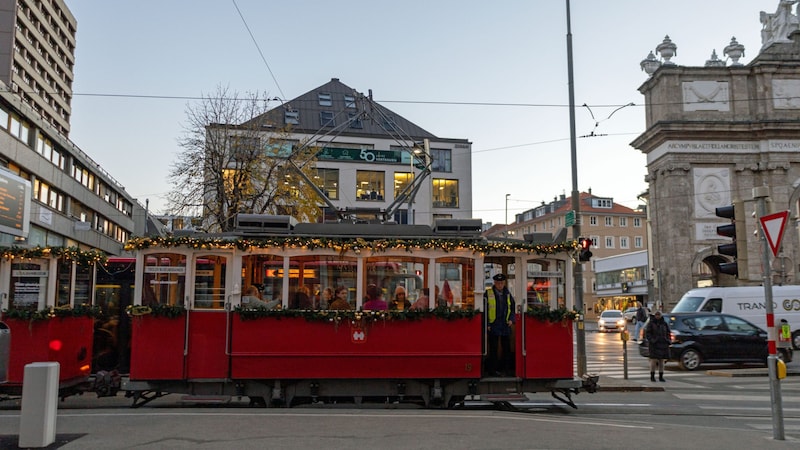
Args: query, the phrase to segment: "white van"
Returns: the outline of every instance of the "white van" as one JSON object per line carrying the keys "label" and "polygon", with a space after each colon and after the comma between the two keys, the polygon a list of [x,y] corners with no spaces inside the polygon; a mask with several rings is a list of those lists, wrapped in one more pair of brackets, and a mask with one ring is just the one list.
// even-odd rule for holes
{"label": "white van", "polygon": [[[712,287],[692,289],[685,294],[670,312],[676,313],[681,312],[714,311],[738,316],[766,330],[765,290],[763,286],[751,287]],[[790,325],[792,332],[792,344],[795,349],[800,349],[800,286],[773,286],[773,311],[776,325],[780,324],[781,319],[785,319]]]}

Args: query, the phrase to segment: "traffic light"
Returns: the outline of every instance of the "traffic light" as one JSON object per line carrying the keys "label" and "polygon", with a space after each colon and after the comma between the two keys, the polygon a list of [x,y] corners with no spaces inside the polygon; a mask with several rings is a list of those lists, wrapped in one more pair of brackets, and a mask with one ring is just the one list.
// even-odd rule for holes
{"label": "traffic light", "polygon": [[[721,225],[717,227],[717,234],[734,240],[730,243],[718,245],[717,249],[719,254],[729,256],[733,258],[733,262],[722,262],[718,264],[719,272],[740,277],[742,276],[739,266],[738,250],[737,246],[740,235],[742,235],[744,230],[737,230],[736,219],[737,212],[734,204],[716,208],[714,213],[718,217],[725,218],[731,220],[731,224]],[[744,228],[744,222],[742,221],[739,227]]]}
{"label": "traffic light", "polygon": [[592,243],[592,239],[580,237],[578,243],[579,241],[579,246],[580,250],[579,255],[579,261],[584,262],[590,261],[592,254],[590,248]]}

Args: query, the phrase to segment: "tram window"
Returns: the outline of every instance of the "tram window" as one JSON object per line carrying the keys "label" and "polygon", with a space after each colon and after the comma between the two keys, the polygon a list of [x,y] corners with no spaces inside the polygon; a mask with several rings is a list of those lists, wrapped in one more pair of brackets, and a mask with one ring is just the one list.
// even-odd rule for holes
{"label": "tram window", "polygon": [[11,283],[9,291],[9,309],[21,309],[36,310],[43,309],[46,305],[49,271],[48,269],[49,265],[47,261],[42,260],[19,263],[12,263],[11,272]]}
{"label": "tram window", "polygon": [[262,301],[266,303],[268,308],[274,308],[281,304],[284,297],[282,294],[283,280],[282,274],[284,257],[266,254],[259,254],[257,255],[247,255],[242,258],[242,275],[240,286],[245,289],[253,285],[258,291],[258,295]]}
{"label": "tram window", "polygon": [[226,278],[227,258],[223,256],[211,255],[197,255],[195,262],[195,278],[194,307],[199,308],[221,309],[224,307],[225,299]]}
{"label": "tram window", "polygon": [[526,297],[528,306],[538,307],[545,306],[552,308],[559,306],[564,306],[564,282],[565,278],[563,261],[538,259],[540,260],[531,260],[526,263],[526,277],[527,281],[526,290]]}
{"label": "tram window", "polygon": [[[327,287],[335,291],[338,287],[344,287],[350,290],[356,286],[357,264],[357,259],[337,256],[314,255],[312,256],[300,256],[291,258],[289,273],[284,275],[282,267],[274,272],[274,276],[282,278],[287,275],[289,279],[289,286],[288,307],[292,309],[312,309],[316,310],[328,308],[328,300],[324,298],[323,292]],[[355,295],[348,295],[348,299],[352,308],[356,308]]]}
{"label": "tram window", "polygon": [[177,306],[183,304],[185,293],[186,255],[167,253],[148,254],[145,258],[143,296],[142,305],[161,304]]}
{"label": "tram window", "polygon": [[444,306],[455,308],[470,309],[474,308],[474,276],[475,278],[474,260],[469,258],[455,258],[440,258],[436,259],[435,270],[435,283],[434,290],[435,306],[440,307]]}
{"label": "tram window", "polygon": [[[366,272],[364,279],[366,285],[362,287],[365,291],[367,285],[374,284],[379,288],[383,299],[390,303],[390,308],[398,288],[403,288],[406,294],[406,299],[413,304],[421,295],[423,289],[427,287],[425,281],[429,260],[425,258],[420,258],[400,256],[393,257],[375,257],[367,258],[365,265]],[[430,306],[424,305],[427,310]]]}

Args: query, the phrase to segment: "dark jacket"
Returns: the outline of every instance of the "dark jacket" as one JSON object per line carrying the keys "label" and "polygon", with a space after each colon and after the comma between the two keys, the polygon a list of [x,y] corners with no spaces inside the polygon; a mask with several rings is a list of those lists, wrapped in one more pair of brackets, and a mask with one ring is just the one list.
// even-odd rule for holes
{"label": "dark jacket", "polygon": [[670,333],[669,327],[663,317],[659,318],[652,316],[645,329],[645,334],[648,344],[649,358],[654,359],[669,359]]}

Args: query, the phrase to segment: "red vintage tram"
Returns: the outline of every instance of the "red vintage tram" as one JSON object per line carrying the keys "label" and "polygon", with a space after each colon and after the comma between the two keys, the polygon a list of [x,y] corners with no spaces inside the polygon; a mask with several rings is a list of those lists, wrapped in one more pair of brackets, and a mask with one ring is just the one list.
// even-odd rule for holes
{"label": "red vintage tram", "polygon": [[[595,380],[575,380],[573,368],[573,314],[566,303],[574,244],[533,245],[518,241],[489,242],[479,237],[480,221],[447,221],[432,229],[426,226],[354,224],[299,224],[282,228],[258,235],[213,236],[191,235],[178,237],[133,239],[127,247],[137,253],[136,289],[132,317],[130,377],[123,387],[139,405],[170,392],[200,397],[249,396],[254,404],[294,404],[306,401],[360,401],[373,398],[418,401],[426,405],[451,405],[467,398],[499,400],[518,397],[525,392],[552,392],[571,404],[571,394],[594,387]],[[492,273],[507,273],[517,301],[517,325],[514,338],[515,373],[508,377],[491,377],[483,371],[486,346],[483,292]],[[386,302],[400,285],[408,294],[412,309],[367,311],[363,307],[368,286],[375,285]],[[351,309],[331,310],[322,297],[325,288],[345,288]],[[550,287],[535,298],[536,306],[526,306],[528,278],[551,277]],[[257,307],[246,298],[257,296]]]}
{"label": "red vintage tram", "polygon": [[[81,388],[113,396],[117,386],[109,386],[109,373],[124,373],[122,388],[138,407],[169,392],[183,394],[189,399],[220,399],[232,396],[249,396],[253,405],[293,404],[322,401],[415,401],[425,405],[452,405],[467,399],[498,401],[521,398],[525,392],[548,392],[574,407],[570,396],[582,390],[595,391],[597,378],[575,379],[573,365],[573,306],[567,294],[572,291],[570,276],[574,243],[535,245],[517,241],[489,242],[479,236],[480,221],[439,221],[436,226],[352,224],[296,224],[282,217],[264,217],[264,226],[256,233],[246,230],[221,237],[197,234],[157,238],[133,238],[126,247],[136,258],[113,258],[97,270],[93,284],[95,293],[90,311],[103,311],[87,321],[89,325],[62,332],[61,341],[75,343],[65,359],[51,353],[36,360],[81,360],[82,366],[71,371],[72,383],[62,383],[62,396],[77,391],[77,381],[83,380]],[[515,369],[511,376],[497,378],[485,373],[486,340],[483,292],[494,273],[507,273],[517,306],[513,345]],[[364,311],[365,294],[372,284],[389,305],[395,292],[405,291],[410,303],[397,302],[397,309]],[[53,334],[12,330],[23,335],[24,347],[41,347]],[[333,310],[325,289],[343,291],[348,309]],[[12,347],[13,368],[7,387],[19,384],[20,347]],[[538,287],[534,296],[525,290],[535,283]],[[80,319],[79,306],[72,307],[74,319]],[[40,311],[56,305],[41,304]],[[77,357],[92,355],[91,362]],[[59,323],[60,317],[42,323]]]}

